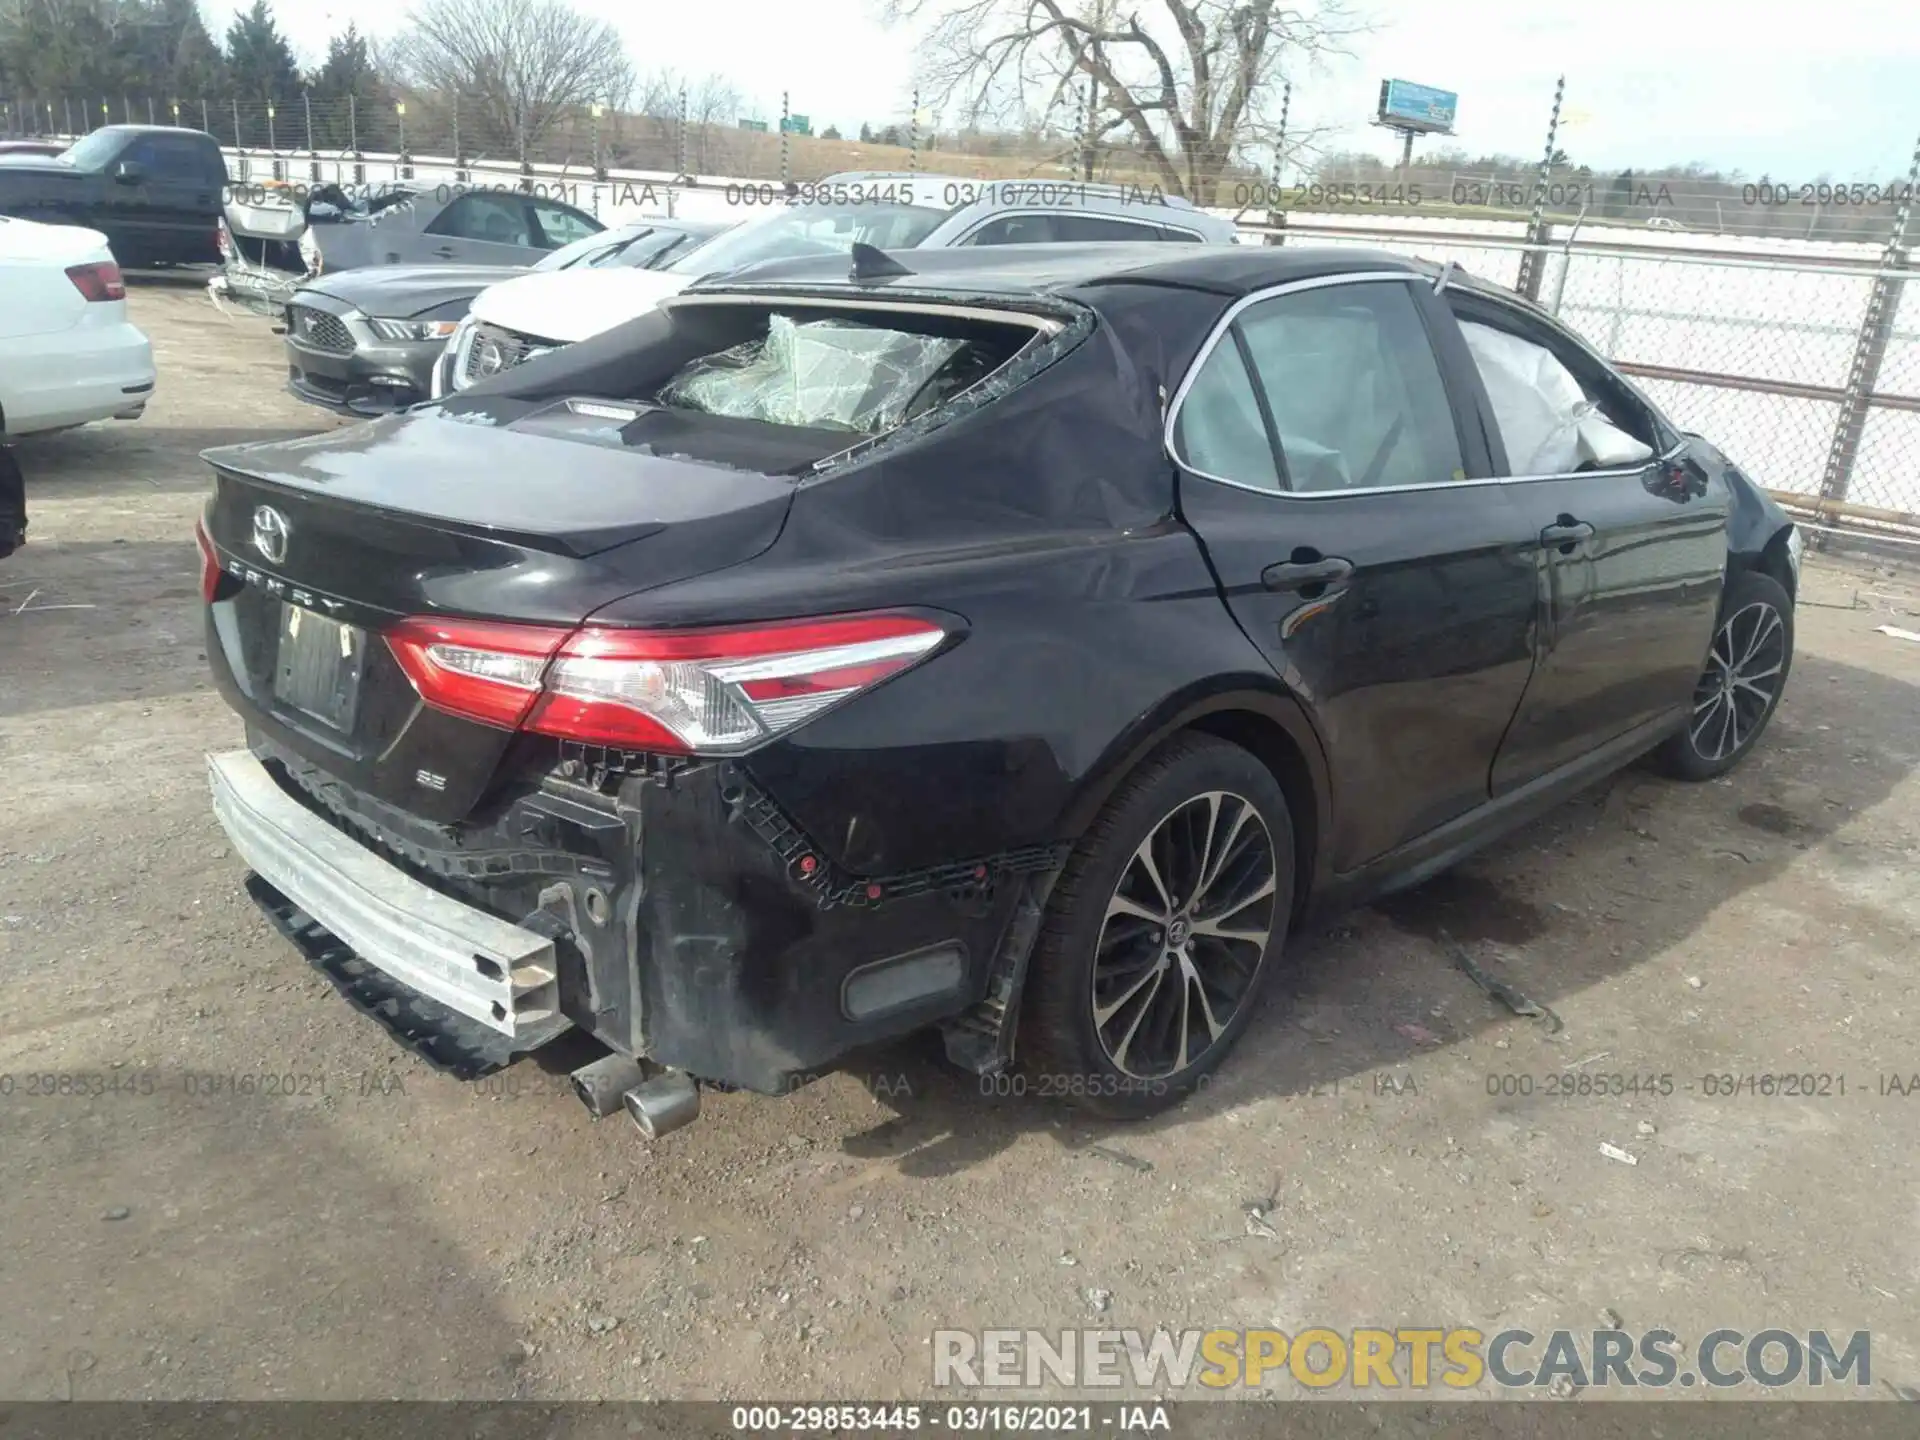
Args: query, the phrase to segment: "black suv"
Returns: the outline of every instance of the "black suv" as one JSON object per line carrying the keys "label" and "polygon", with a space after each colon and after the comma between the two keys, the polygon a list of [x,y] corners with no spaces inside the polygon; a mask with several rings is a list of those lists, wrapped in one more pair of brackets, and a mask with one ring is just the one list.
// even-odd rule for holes
{"label": "black suv", "polygon": [[249,748],[209,757],[216,808],[264,909],[354,1000],[435,1061],[472,1074],[577,1025],[611,1047],[579,1088],[657,1133],[696,1112],[699,1080],[777,1093],[857,1045],[937,1023],[955,1061],[986,1074],[1017,1061],[1108,1113],[1148,1113],[1192,1089],[1236,1042],[1287,934],[1310,913],[1414,882],[1643,753],[1686,779],[1722,774],[1756,742],[1782,690],[1791,654],[1798,544],[1788,520],[1717,448],[1686,434],[1580,341],[1514,294],[1401,257],[1345,249],[1028,246],[779,262],[697,285],[648,315],[413,413],[306,440],[209,451],[218,478],[200,533],[214,677],[249,726]]}
{"label": "black suv", "polygon": [[104,233],[117,262],[131,269],[163,264],[217,263],[227,174],[217,140],[203,131],[169,127],[124,125],[96,129],[56,156],[20,154],[0,155],[0,214],[47,223],[84,226]]}

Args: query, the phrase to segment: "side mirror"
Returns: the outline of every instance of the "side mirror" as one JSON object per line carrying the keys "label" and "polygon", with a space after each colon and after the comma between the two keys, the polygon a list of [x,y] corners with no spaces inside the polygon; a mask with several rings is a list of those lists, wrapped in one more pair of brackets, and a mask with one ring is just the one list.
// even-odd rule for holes
{"label": "side mirror", "polygon": [[131,185],[138,184],[146,180],[146,169],[140,162],[131,160],[120,160],[114,166],[111,174],[117,183]]}

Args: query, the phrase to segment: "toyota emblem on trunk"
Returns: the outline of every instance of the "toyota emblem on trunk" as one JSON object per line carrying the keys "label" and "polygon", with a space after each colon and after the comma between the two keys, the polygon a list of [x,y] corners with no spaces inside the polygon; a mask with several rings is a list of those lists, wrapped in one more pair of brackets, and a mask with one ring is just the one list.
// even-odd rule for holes
{"label": "toyota emblem on trunk", "polygon": [[288,522],[282,514],[270,506],[259,506],[254,510],[252,526],[252,544],[269,563],[278,564],[284,561],[287,552],[289,532]]}

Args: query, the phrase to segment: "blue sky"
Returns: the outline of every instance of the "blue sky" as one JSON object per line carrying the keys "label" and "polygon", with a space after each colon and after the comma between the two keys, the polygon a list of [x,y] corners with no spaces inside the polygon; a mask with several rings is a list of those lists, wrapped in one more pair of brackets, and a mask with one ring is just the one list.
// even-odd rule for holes
{"label": "blue sky", "polygon": [[[1329,145],[1391,156],[1394,141],[1366,124],[1382,78],[1393,76],[1460,92],[1457,144],[1475,152],[1540,153],[1556,75],[1566,73],[1568,86],[1561,145],[1575,160],[1603,170],[1695,160],[1755,177],[1889,181],[1904,178],[1920,124],[1920,15],[1909,0],[1827,0],[1791,8],[1705,0],[1480,0],[1473,7],[1436,5],[1432,0],[1361,0],[1372,30],[1349,41],[1350,57],[1333,59],[1295,81],[1294,115],[1335,132]],[[881,22],[877,0],[729,0],[703,5],[576,0],[578,8],[618,23],[640,69],[725,74],[747,96],[750,114],[778,116],[782,87],[817,129],[905,121],[910,105],[914,35]],[[406,15],[406,0],[274,0],[281,24],[307,62],[350,20],[372,35],[391,33]],[[233,0],[202,0],[218,33],[238,7]]]}

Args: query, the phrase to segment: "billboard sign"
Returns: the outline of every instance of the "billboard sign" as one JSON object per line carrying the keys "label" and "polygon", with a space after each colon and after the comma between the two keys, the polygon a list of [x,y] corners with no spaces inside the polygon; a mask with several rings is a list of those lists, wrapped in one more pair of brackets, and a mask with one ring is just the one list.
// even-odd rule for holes
{"label": "billboard sign", "polygon": [[1457,107],[1457,93],[1395,79],[1381,82],[1378,123],[1397,129],[1433,133],[1452,133]]}

